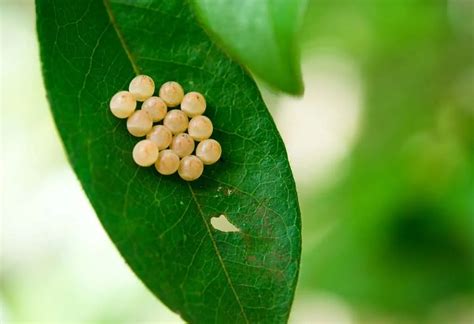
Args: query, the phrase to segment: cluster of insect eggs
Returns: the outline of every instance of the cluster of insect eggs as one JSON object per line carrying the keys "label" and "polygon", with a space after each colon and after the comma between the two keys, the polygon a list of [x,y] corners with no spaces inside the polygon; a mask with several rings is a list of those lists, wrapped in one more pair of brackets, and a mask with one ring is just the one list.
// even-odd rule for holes
{"label": "cluster of insect eggs", "polygon": [[[181,178],[187,181],[197,180],[201,175],[205,165],[209,165],[218,161],[222,151],[219,142],[211,138],[213,127],[211,120],[207,117],[202,115],[206,108],[206,101],[203,95],[197,92],[191,92],[184,94],[184,90],[179,83],[172,81],[164,83],[159,90],[159,96],[154,96],[155,86],[153,79],[145,75],[138,75],[130,82],[129,91],[120,91],[113,96],[110,102],[110,109],[113,115],[122,119],[127,118],[127,128],[131,135],[138,137],[147,137],[135,145],[132,154],[134,160],[139,166],[147,167],[154,164],[157,171],[163,175],[170,175],[177,172]],[[137,109],[137,101],[142,102],[141,109]]]}

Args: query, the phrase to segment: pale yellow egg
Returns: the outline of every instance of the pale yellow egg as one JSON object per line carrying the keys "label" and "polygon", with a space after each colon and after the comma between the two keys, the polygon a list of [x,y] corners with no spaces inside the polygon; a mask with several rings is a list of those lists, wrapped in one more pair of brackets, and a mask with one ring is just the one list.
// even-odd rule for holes
{"label": "pale yellow egg", "polygon": [[156,162],[158,157],[159,152],[157,147],[152,141],[148,140],[140,140],[134,147],[132,154],[134,161],[139,165],[145,167],[150,166]]}
{"label": "pale yellow egg", "polygon": [[198,158],[194,155],[190,155],[181,159],[178,170],[178,173],[181,178],[186,181],[193,181],[197,179],[202,175],[204,167],[203,162]]}
{"label": "pale yellow egg", "polygon": [[170,130],[165,126],[161,125],[157,125],[152,128],[150,132],[146,135],[147,139],[148,139],[154,142],[157,146],[159,150],[163,150],[167,148],[168,148],[171,143],[173,135],[172,134]]}
{"label": "pale yellow egg", "polygon": [[181,85],[178,83],[174,81],[170,81],[165,83],[161,86],[159,91],[159,95],[164,101],[167,105],[169,107],[174,107],[178,106],[182,102],[184,95],[184,91]]}
{"label": "pale yellow egg", "polygon": [[197,92],[188,92],[184,97],[181,103],[181,110],[182,110],[190,117],[192,117],[203,114],[206,108],[206,101],[204,97],[201,93]]}
{"label": "pale yellow egg", "polygon": [[145,136],[151,129],[153,125],[152,119],[148,113],[142,110],[137,110],[128,118],[127,123],[127,128],[130,133],[134,136],[139,137]]}
{"label": "pale yellow egg", "polygon": [[202,162],[206,165],[214,164],[216,162],[220,159],[222,153],[222,149],[220,143],[213,139],[208,139],[201,141],[198,145],[196,149],[196,156],[201,159]]}
{"label": "pale yellow egg", "polygon": [[178,170],[180,164],[180,160],[178,156],[174,151],[170,150],[165,150],[160,152],[157,161],[156,159],[155,167],[158,172],[163,175],[170,175],[174,173]]}
{"label": "pale yellow egg", "polygon": [[188,128],[188,132],[194,140],[199,141],[201,141],[210,137],[213,131],[213,126],[211,121],[208,117],[200,115],[201,116],[196,116],[192,118],[189,122]]}
{"label": "pale yellow egg", "polygon": [[122,119],[127,118],[136,110],[137,103],[134,97],[130,92],[126,91],[119,91],[112,97],[109,106],[112,113],[115,116]]}
{"label": "pale yellow egg", "polygon": [[149,98],[153,95],[155,89],[155,85],[153,79],[146,75],[139,75],[132,79],[129,85],[129,90],[133,95],[137,101],[144,101]]}

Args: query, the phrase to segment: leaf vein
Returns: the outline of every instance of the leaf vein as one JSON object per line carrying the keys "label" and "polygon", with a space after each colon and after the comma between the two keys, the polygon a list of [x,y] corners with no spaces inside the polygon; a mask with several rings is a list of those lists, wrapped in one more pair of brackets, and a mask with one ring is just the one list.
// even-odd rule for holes
{"label": "leaf vein", "polygon": [[134,58],[117,24],[110,5],[110,1],[108,0],[103,0],[103,2],[111,23],[115,30],[118,38],[131,64],[134,71],[136,75],[140,74],[140,70],[136,63]]}
{"label": "leaf vein", "polygon": [[241,312],[245,319],[246,323],[250,323],[245,312],[242,304],[232,281],[225,265],[224,260],[221,255],[219,249],[210,229],[209,225],[205,218],[204,214],[199,203],[198,202],[195,194],[190,184],[188,183],[189,188],[193,199],[201,216],[202,219],[212,243],[219,261],[221,265],[229,285],[232,291],[241,310]]}
{"label": "leaf vein", "polygon": [[[188,184],[190,192],[200,214],[207,231],[209,237],[212,243],[219,261],[223,270],[228,283],[239,306],[246,323],[250,323],[248,319],[242,304],[231,279],[217,245],[216,241],[212,235],[211,230],[204,216],[204,214],[198,202],[195,194],[190,184]],[[130,63],[136,75],[141,74],[141,73],[133,55],[128,47],[124,38],[115,20],[115,18],[110,5],[110,0],[103,0],[104,5],[106,9],[110,21],[115,31],[124,51],[127,56]],[[198,67],[193,67],[199,69],[204,71],[203,69]],[[123,206],[126,207],[126,201]]]}

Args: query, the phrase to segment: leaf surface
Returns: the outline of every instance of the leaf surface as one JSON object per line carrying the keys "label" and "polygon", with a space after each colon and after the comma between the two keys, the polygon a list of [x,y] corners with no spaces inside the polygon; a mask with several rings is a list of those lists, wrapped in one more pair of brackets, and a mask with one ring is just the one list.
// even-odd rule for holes
{"label": "leaf surface", "polygon": [[303,94],[303,84],[301,74],[298,40],[299,28],[302,21],[306,0],[192,0],[199,17],[213,36],[215,36],[226,51],[254,73],[275,88],[291,94]]}
{"label": "leaf surface", "polygon": [[[247,74],[216,47],[197,23],[191,9],[181,1],[117,1],[37,0],[37,25],[45,85],[55,121],[70,161],[101,222],[127,263],[152,292],[187,321],[195,323],[235,322],[240,323],[279,323],[287,320],[294,293],[299,266],[300,250],[300,217],[295,187],[283,143],[255,84]],[[202,177],[193,183],[184,182],[177,176],[161,176],[152,168],[139,168],[132,160],[131,151],[137,140],[127,133],[125,121],[114,118],[108,108],[110,97],[119,90],[127,89],[129,81],[140,72],[153,77],[157,86],[170,79],[180,82],[186,91],[201,91],[209,103],[205,114],[213,120],[215,128],[213,135],[224,148],[221,162],[206,168]],[[239,230],[224,232],[213,227],[210,219],[222,216]]]}

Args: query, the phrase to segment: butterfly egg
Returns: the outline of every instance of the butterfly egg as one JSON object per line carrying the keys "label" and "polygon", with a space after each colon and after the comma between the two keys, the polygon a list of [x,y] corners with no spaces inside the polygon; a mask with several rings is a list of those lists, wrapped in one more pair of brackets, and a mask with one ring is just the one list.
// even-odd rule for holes
{"label": "butterfly egg", "polygon": [[148,140],[141,140],[135,145],[132,153],[133,159],[137,164],[143,167],[151,166],[153,164],[157,161],[159,155],[159,151],[156,145],[152,141]]}
{"label": "butterfly egg", "polygon": [[216,140],[212,139],[208,139],[201,141],[198,145],[196,149],[196,156],[206,165],[213,164],[218,161],[221,156],[222,152],[221,145]]}
{"label": "butterfly egg", "polygon": [[187,129],[189,121],[188,118],[184,112],[180,110],[174,109],[176,110],[172,110],[167,113],[164,119],[163,124],[170,129],[173,134],[177,134],[182,133]]}
{"label": "butterfly egg", "polygon": [[109,105],[111,111],[113,115],[119,118],[123,119],[128,117],[135,111],[137,103],[134,97],[130,92],[126,91],[118,91],[111,99]]}
{"label": "butterfly egg", "polygon": [[127,123],[127,129],[133,136],[140,137],[144,136],[149,133],[153,125],[152,119],[149,114],[145,111],[141,110],[137,110],[128,118]]}
{"label": "butterfly egg", "polygon": [[162,120],[166,115],[167,111],[167,107],[165,103],[161,98],[154,96],[152,96],[144,101],[141,108],[143,110],[150,114],[151,117],[153,122],[158,122]]}
{"label": "butterfly egg", "polygon": [[133,95],[137,101],[144,101],[149,98],[153,95],[155,89],[155,85],[153,79],[146,75],[139,75],[132,79],[129,85],[129,90]]}
{"label": "butterfly egg", "polygon": [[156,144],[159,150],[163,150],[167,148],[168,148],[171,143],[173,135],[172,134],[170,130],[165,126],[161,125],[157,125],[152,128],[150,132],[146,135],[146,138],[150,140]]}
{"label": "butterfly egg", "polygon": [[199,141],[201,141],[210,137],[213,131],[213,126],[211,121],[208,117],[200,115],[201,116],[196,116],[191,119],[189,123],[188,130],[188,132],[194,140]]}
{"label": "butterfly egg", "polygon": [[158,172],[163,175],[170,175],[174,173],[178,170],[180,164],[180,160],[178,156],[174,151],[170,150],[164,150],[159,153],[159,154],[158,158],[155,163],[155,167]]}
{"label": "butterfly egg", "polygon": [[179,105],[182,101],[184,96],[184,91],[180,84],[174,81],[170,81],[165,83],[161,86],[159,91],[159,95],[164,101],[167,105],[169,107],[175,107]]}
{"label": "butterfly egg", "polygon": [[202,174],[204,167],[203,162],[199,158],[194,155],[190,155],[182,158],[179,165],[178,172],[179,176],[184,180],[188,181],[192,181],[198,179]]}
{"label": "butterfly egg", "polygon": [[193,139],[189,134],[185,133],[181,133],[173,137],[173,139],[170,148],[181,158],[191,154],[194,150],[195,146],[195,143]]}
{"label": "butterfly egg", "polygon": [[203,95],[198,92],[188,92],[184,97],[181,103],[181,110],[182,110],[190,117],[192,117],[203,114],[206,108],[206,101]]}

